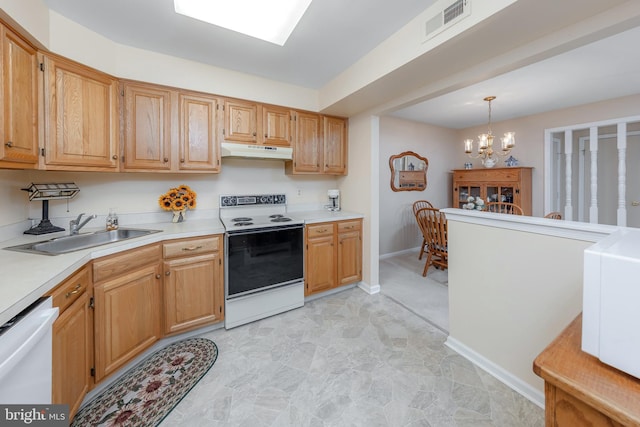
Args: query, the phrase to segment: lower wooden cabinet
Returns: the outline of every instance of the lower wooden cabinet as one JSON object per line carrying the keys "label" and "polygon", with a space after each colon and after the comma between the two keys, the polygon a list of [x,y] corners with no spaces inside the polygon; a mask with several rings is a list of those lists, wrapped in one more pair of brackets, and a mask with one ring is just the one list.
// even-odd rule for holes
{"label": "lower wooden cabinet", "polygon": [[[114,272],[113,277],[94,284],[95,312],[95,380],[99,381],[114,372],[161,338],[162,334],[161,322],[162,318],[160,308],[162,307],[160,245],[152,245],[144,248],[131,250],[94,263],[94,272],[98,271],[98,277],[102,268],[110,269],[114,265],[122,265],[125,269]],[[152,263],[140,262],[146,255]]]}
{"label": "lower wooden cabinet", "polygon": [[306,231],[306,249],[305,264],[306,268],[305,281],[305,295],[308,295],[325,291],[330,289],[336,287],[337,272],[336,261],[337,257],[335,248],[336,232],[334,223],[321,223],[307,226]]}
{"label": "lower wooden cabinet", "polygon": [[205,238],[183,239],[169,242],[165,242],[163,251],[165,260],[163,265],[164,277],[164,334],[172,334],[182,332],[207,324],[213,323],[223,320],[224,316],[223,274],[222,259],[222,236],[214,236]]}
{"label": "lower wooden cabinet", "polygon": [[362,279],[362,242],[361,238],[362,226],[362,219],[330,222],[308,225],[306,229],[305,262],[306,269],[305,282],[305,296],[329,290],[336,287],[357,282]]}
{"label": "lower wooden cabinet", "polygon": [[54,306],[59,308],[59,316],[53,324],[52,367],[52,404],[69,404],[70,418],[74,416],[88,391],[93,385],[93,379],[91,373],[93,366],[93,318],[90,306],[91,286],[87,267],[83,267],[71,276],[51,292]]}
{"label": "lower wooden cabinet", "polygon": [[353,221],[342,221],[337,224],[338,232],[337,261],[338,259],[338,285],[340,286],[360,281],[362,278],[362,240],[361,236],[362,220],[355,220]]}
{"label": "lower wooden cabinet", "polygon": [[545,381],[545,427],[616,427],[640,425],[640,380],[602,362],[597,358],[581,350],[582,340],[582,315],[579,315],[533,362],[533,371]]}

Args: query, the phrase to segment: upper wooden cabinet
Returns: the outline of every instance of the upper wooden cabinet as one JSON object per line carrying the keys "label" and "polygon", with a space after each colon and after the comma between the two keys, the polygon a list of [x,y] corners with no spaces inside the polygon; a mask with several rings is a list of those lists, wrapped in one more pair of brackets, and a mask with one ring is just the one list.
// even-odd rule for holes
{"label": "upper wooden cabinet", "polygon": [[285,173],[290,174],[316,174],[347,175],[347,119],[335,117],[324,116],[312,113],[294,112],[293,161],[285,163]]}
{"label": "upper wooden cabinet", "polygon": [[322,129],[322,118],[319,114],[299,112],[294,112],[293,158],[291,162],[287,162],[285,166],[285,172],[295,174],[316,174],[323,172],[322,161],[323,150]]}
{"label": "upper wooden cabinet", "polygon": [[258,104],[246,101],[225,99],[224,104],[224,121],[223,136],[225,141],[229,142],[253,144],[257,143],[258,139],[257,116],[258,118]]}
{"label": "upper wooden cabinet", "polygon": [[122,169],[126,171],[187,172],[220,172],[219,127],[218,113],[220,102],[216,97],[200,93],[184,91],[163,86],[130,81],[125,81],[122,85],[123,105],[122,110],[123,120]]}
{"label": "upper wooden cabinet", "polygon": [[224,99],[224,120],[223,137],[225,142],[282,146],[291,146],[291,123],[292,113],[290,109],[283,107],[259,104],[254,102],[232,99]]}
{"label": "upper wooden cabinet", "polygon": [[167,171],[171,170],[171,142],[172,92],[167,88],[135,82],[124,82],[122,90],[123,98],[123,133],[122,162],[123,170],[146,170]]}
{"label": "upper wooden cabinet", "polygon": [[219,122],[217,118],[220,102],[217,97],[188,93],[180,93],[179,98],[179,160],[178,169],[182,171],[199,171],[218,172],[220,168]]}
{"label": "upper wooden cabinet", "polygon": [[345,119],[341,118],[324,116],[324,133],[323,137],[324,143],[324,168],[323,172],[329,174],[346,175],[347,171],[347,124]]}
{"label": "upper wooden cabinet", "polygon": [[261,106],[262,114],[262,136],[263,134],[262,144],[266,145],[289,146],[291,145],[291,110],[282,107],[270,106],[265,105]]}
{"label": "upper wooden cabinet", "polygon": [[38,61],[35,49],[12,31],[0,24],[0,57],[2,62],[0,71],[0,133],[3,138],[0,147],[0,166],[10,168],[36,168],[38,161],[37,103],[37,77]]}
{"label": "upper wooden cabinet", "polygon": [[45,169],[70,170],[99,170],[116,171],[118,164],[118,147],[117,80],[108,75],[58,56],[47,54],[43,57],[44,71],[44,113],[45,121],[44,150],[44,164],[40,166]]}

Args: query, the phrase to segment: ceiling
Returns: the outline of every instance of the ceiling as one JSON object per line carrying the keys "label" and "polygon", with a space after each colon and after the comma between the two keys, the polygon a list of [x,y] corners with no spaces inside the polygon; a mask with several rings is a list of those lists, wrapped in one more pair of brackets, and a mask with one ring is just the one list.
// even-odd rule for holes
{"label": "ceiling", "polygon": [[[318,0],[312,3],[284,47],[268,43],[174,13],[173,0],[43,0],[50,9],[118,43],[184,58],[307,88],[320,89],[435,2],[431,0]],[[399,117],[451,128],[465,128],[487,122],[487,104],[482,99],[490,94],[498,97],[492,104],[493,122],[632,94],[640,93],[640,57],[637,53],[640,27],[626,24],[626,30],[605,38],[592,36],[589,43],[573,49],[562,49],[525,62],[522,67],[510,67],[501,73],[488,73],[486,81],[479,77],[423,98],[424,102],[413,105],[410,100],[389,114]],[[500,38],[505,46],[519,42],[528,34],[541,36],[549,25],[549,32],[563,28],[564,15],[574,9],[573,19],[583,19],[575,7],[586,13],[587,4],[599,9],[621,4],[625,0],[609,0],[609,5],[593,0],[534,0],[520,0],[511,8],[521,22],[504,22],[507,35],[489,19],[483,33],[479,29],[436,53],[450,61],[449,69],[464,68],[465,58],[497,50]],[[395,71],[392,77],[380,79],[350,98],[366,97],[370,106],[375,99],[387,101],[394,96],[405,95],[425,83],[424,65],[415,61],[414,67]],[[482,44],[484,34],[492,34],[491,44]],[[420,81],[409,83],[418,73],[423,74]],[[523,14],[532,18],[522,22]],[[446,67],[441,67],[443,73],[449,72]]]}
{"label": "ceiling", "polygon": [[118,43],[213,65],[303,87],[319,89],[336,76],[431,5],[436,0],[319,0],[313,1],[283,47],[175,13],[173,0],[42,0],[50,9]]}

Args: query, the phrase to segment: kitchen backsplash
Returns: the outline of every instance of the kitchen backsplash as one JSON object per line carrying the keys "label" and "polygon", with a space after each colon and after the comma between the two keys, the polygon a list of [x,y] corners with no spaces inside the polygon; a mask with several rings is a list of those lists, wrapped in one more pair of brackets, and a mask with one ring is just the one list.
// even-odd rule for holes
{"label": "kitchen backsplash", "polygon": [[0,196],[4,210],[0,208],[0,228],[12,227],[17,224],[30,226],[29,218],[41,219],[42,213],[42,201],[29,202],[27,193],[21,190],[31,183],[58,182],[74,182],[81,190],[72,200],[54,200],[49,202],[49,218],[53,221],[60,217],[68,226],[68,218],[74,218],[81,212],[106,216],[112,207],[121,216],[128,214],[167,214],[158,207],[158,197],[172,187],[182,184],[189,185],[197,194],[197,207],[192,213],[195,218],[210,211],[217,217],[218,199],[219,194],[238,194],[285,193],[290,205],[309,206],[321,206],[326,203],[327,190],[337,187],[337,178],[330,176],[285,176],[283,161],[230,159],[224,161],[221,174],[168,174],[75,172],[0,170],[0,180],[4,183],[0,188]]}

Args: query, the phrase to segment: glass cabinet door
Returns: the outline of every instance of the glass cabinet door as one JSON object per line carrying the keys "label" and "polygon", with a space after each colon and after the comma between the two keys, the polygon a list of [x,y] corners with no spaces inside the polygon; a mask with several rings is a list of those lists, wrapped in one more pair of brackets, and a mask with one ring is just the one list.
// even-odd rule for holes
{"label": "glass cabinet door", "polygon": [[473,185],[467,185],[461,184],[463,185],[458,185],[457,190],[457,200],[458,208],[463,208],[463,205],[467,203],[468,196],[478,197],[482,197],[481,186]]}
{"label": "glass cabinet door", "polygon": [[486,193],[487,197],[487,201],[493,202],[496,201],[501,201],[505,202],[514,203],[514,195],[517,194],[517,187],[513,186],[487,185],[487,191]]}

